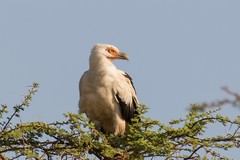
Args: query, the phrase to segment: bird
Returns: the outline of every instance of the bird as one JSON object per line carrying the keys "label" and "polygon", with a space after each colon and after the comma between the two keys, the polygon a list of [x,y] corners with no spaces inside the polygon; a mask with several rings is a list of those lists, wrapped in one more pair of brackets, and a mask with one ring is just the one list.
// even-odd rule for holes
{"label": "bird", "polygon": [[135,88],[133,84],[132,78],[126,72],[117,69],[113,62],[116,60],[129,60],[128,56],[126,53],[119,51],[119,49],[113,45],[107,44],[96,44],[92,49],[90,54],[89,61],[89,69],[85,71],[80,79],[79,86],[79,92],[80,96],[79,103],[79,113],[85,113],[89,120],[95,124],[95,128],[99,131],[101,131],[104,133],[109,133],[115,135],[121,135],[128,134],[129,130],[129,125],[132,125],[131,121],[134,116],[138,114],[137,109],[139,102],[137,97]]}

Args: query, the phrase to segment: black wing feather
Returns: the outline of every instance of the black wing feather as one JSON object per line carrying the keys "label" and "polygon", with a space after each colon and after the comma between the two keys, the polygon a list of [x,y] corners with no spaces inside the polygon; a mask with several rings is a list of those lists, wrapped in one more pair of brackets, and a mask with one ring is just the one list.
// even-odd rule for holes
{"label": "black wing feather", "polygon": [[133,88],[134,90],[136,95],[136,90],[133,83],[132,79],[129,74],[125,72],[124,76],[128,79],[130,80],[128,81],[130,81]]}
{"label": "black wing feather", "polygon": [[[136,111],[136,107],[134,107],[136,106],[132,107],[128,104],[127,104],[121,100],[121,99],[117,93],[116,96],[116,97],[119,103],[121,111],[123,118],[124,119],[129,123],[131,123],[131,119],[133,118]],[[134,102],[133,104],[135,104]]]}

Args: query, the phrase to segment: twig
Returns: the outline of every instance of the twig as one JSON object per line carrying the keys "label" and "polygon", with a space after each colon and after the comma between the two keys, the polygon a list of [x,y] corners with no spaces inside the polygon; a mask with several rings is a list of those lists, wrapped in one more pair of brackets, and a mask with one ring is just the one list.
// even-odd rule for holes
{"label": "twig", "polygon": [[235,100],[240,100],[240,95],[237,93],[232,91],[227,87],[222,87],[222,91],[223,90],[227,93],[235,97],[237,99]]}
{"label": "twig", "polygon": [[184,158],[184,160],[192,159],[192,157],[199,149],[203,147],[201,144],[200,146],[193,151],[187,158]]}
{"label": "twig", "polygon": [[21,104],[21,105],[17,105],[15,109],[15,112],[12,114],[10,118],[8,118],[8,120],[6,124],[4,126],[2,130],[5,130],[14,116],[18,113],[16,112],[19,112],[19,108],[20,108],[25,105]]}

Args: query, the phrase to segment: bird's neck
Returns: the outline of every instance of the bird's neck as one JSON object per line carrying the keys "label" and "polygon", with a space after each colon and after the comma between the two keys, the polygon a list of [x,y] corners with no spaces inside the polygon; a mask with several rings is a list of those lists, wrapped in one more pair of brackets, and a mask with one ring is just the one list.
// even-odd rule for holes
{"label": "bird's neck", "polygon": [[109,60],[105,58],[101,58],[97,59],[90,59],[89,64],[89,72],[95,75],[102,74],[103,72],[108,73],[114,70],[116,70],[116,68],[114,64]]}

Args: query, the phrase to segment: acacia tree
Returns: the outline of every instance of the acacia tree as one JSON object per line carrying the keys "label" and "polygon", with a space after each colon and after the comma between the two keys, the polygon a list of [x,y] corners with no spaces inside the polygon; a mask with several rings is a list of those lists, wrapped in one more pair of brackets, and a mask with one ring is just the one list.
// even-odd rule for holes
{"label": "acacia tree", "polygon": [[[13,123],[13,119],[19,118],[21,113],[26,109],[32,99],[32,96],[37,92],[38,84],[34,82],[32,87],[28,92],[21,104],[13,106],[13,112],[8,112],[9,108],[7,105],[1,105],[0,114],[0,160],[17,159],[22,158],[42,160],[45,159],[106,159],[143,159],[146,157],[162,157],[166,159],[208,159],[212,158],[221,159],[228,159],[220,151],[240,147],[240,116],[232,120],[218,113],[222,108],[216,108],[211,110],[205,111],[207,104],[201,105],[191,105],[192,110],[183,118],[172,120],[168,124],[164,124],[157,120],[154,120],[145,116],[148,109],[145,105],[140,105],[138,111],[141,114],[133,120],[133,125],[130,126],[130,133],[122,136],[115,136],[111,134],[104,134],[96,130],[93,123],[90,123],[84,115],[69,113],[64,114],[66,120],[49,123],[41,122]],[[208,136],[208,126],[217,124],[226,128],[233,128],[227,133],[220,133],[214,136]],[[239,98],[235,100],[239,102]],[[200,109],[202,112],[197,111]],[[141,120],[139,123],[139,117]]]}

